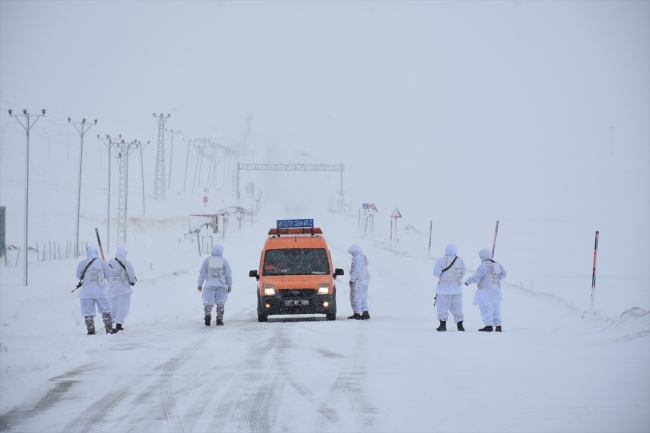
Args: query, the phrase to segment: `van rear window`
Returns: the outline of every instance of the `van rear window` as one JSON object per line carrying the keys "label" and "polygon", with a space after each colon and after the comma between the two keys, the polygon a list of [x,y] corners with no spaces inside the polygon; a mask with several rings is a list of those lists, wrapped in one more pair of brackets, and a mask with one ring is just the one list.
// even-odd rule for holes
{"label": "van rear window", "polygon": [[330,273],[329,265],[325,249],[309,248],[293,248],[291,249],[272,249],[266,251],[265,259],[263,269],[263,275],[324,275]]}

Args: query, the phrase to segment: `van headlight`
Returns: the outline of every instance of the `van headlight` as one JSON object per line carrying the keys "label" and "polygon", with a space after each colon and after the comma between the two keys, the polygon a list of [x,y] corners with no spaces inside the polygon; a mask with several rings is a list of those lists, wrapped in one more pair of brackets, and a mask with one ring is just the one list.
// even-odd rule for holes
{"label": "van headlight", "polygon": [[318,289],[318,295],[325,295],[329,294],[329,284],[327,283],[320,283]]}
{"label": "van headlight", "polygon": [[267,296],[274,296],[276,293],[274,286],[275,285],[269,284],[264,284],[264,294]]}

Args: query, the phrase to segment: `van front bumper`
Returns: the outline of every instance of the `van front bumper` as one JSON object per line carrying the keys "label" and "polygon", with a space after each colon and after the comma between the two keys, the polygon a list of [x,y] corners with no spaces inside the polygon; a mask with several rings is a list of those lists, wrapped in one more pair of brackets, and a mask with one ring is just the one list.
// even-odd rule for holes
{"label": "van front bumper", "polygon": [[272,296],[259,296],[258,314],[265,315],[279,315],[302,314],[336,314],[336,298],[334,294],[330,295],[320,295],[289,297],[284,297],[279,294]]}

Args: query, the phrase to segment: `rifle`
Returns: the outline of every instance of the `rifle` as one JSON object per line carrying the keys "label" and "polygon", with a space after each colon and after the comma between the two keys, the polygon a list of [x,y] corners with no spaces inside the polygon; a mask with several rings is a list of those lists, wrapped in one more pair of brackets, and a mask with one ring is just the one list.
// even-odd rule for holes
{"label": "rifle", "polygon": [[102,260],[105,260],[103,250],[101,243],[101,242],[97,227],[96,229],[95,227],[96,235],[98,242],[100,252]]}

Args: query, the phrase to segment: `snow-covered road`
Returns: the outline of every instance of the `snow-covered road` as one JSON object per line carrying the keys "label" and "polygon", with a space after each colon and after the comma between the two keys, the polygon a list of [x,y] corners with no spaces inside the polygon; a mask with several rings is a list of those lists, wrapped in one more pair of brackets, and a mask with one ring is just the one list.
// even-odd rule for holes
{"label": "snow-covered road", "polygon": [[[58,347],[61,352],[85,351],[83,363],[34,387],[22,403],[0,417],[0,431],[47,432],[368,431],[647,431],[649,427],[650,342],[647,311],[635,309],[618,319],[583,312],[558,298],[511,286],[504,286],[504,333],[483,334],[476,331],[481,325],[478,309],[470,304],[474,290],[466,291],[464,299],[466,334],[454,330],[439,334],[432,302],[432,260],[390,250],[381,243],[361,238],[350,218],[324,214],[319,219],[331,248],[334,266],[349,269],[348,243],[360,242],[369,258],[372,277],[370,289],[371,321],[350,321],[346,277],[339,280],[337,321],[329,322],[320,317],[271,317],[268,323],[257,323],[255,312],[255,280],[245,277],[256,266],[265,222],[231,236],[224,252],[235,270],[235,288],[226,306],[225,327],[203,326],[200,296],[194,287],[199,257],[188,257],[171,262],[162,276],[142,280],[137,288],[127,329],[115,335],[84,336],[81,326],[71,330],[80,334],[70,347]],[[468,267],[478,261],[465,254]],[[14,341],[3,337],[9,347]]]}

